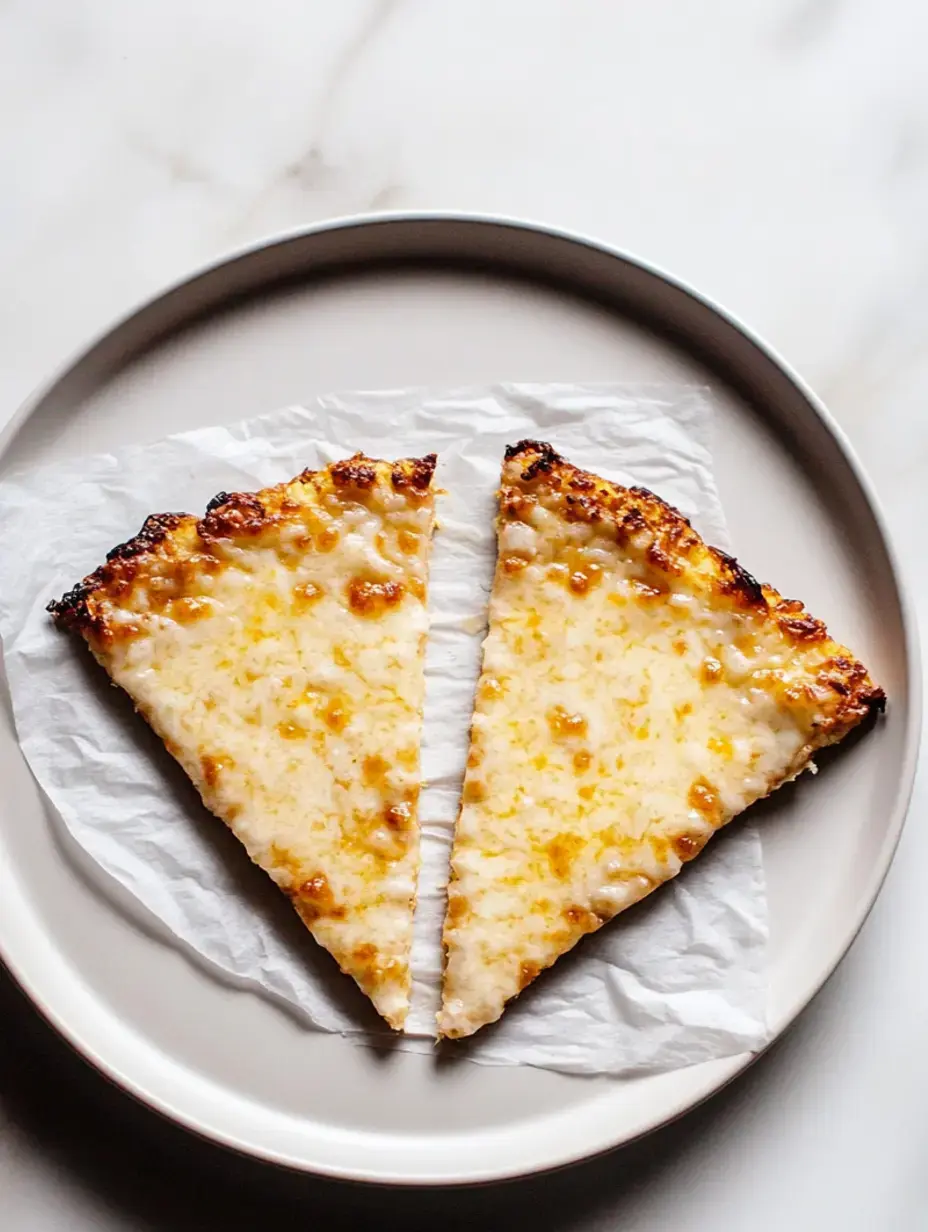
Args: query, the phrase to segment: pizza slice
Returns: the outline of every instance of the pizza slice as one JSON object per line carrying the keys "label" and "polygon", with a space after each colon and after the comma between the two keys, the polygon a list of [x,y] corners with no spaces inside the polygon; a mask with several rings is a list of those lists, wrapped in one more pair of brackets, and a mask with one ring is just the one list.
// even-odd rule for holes
{"label": "pizza slice", "polygon": [[754,581],[731,557],[705,544],[682,515],[645,489],[624,489],[575,468],[545,444],[525,441],[507,451],[502,473],[498,525],[499,549],[461,809],[455,836],[444,937],[445,971],[439,1034],[462,1037],[499,1018],[506,1003],[578,941],[676,875],[733,816],[809,767],[815,750],[839,740],[886,700],[865,669],[803,606]]}
{"label": "pizza slice", "polygon": [[257,493],[218,494],[201,517],[167,513],[148,518],[137,537],[109,552],[106,563],[49,608],[58,623],[82,633],[95,657],[124,690],[190,777],[207,807],[231,828],[251,856],[287,894],[313,936],[356,981],[390,1025],[401,1029],[408,1008],[410,948],[418,866],[419,755],[427,626],[426,587],[434,511],[434,455],[390,463],[357,456]]}

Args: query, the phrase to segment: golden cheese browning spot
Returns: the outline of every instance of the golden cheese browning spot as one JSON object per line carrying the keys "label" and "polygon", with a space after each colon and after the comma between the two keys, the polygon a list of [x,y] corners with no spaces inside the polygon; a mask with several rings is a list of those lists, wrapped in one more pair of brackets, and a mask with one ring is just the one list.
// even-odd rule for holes
{"label": "golden cheese browning spot", "polygon": [[721,678],[722,672],[721,663],[715,657],[709,656],[703,660],[700,670],[700,678],[705,684],[715,683]]}
{"label": "golden cheese browning spot", "polygon": [[734,749],[731,739],[727,736],[711,736],[707,743],[707,747],[712,751],[718,753],[728,760],[732,758],[734,754]]}
{"label": "golden cheese browning spot", "polygon": [[329,729],[336,733],[341,733],[347,726],[351,718],[350,708],[345,697],[341,695],[335,695],[329,699],[322,713],[323,720]]}
{"label": "golden cheese browning spot", "polygon": [[349,972],[364,990],[369,992],[383,986],[387,982],[396,977],[397,959],[384,957],[372,943],[367,942],[359,945],[352,951],[348,965]]}
{"label": "golden cheese browning spot", "polygon": [[538,975],[542,969],[540,965],[534,962],[526,961],[520,962],[518,987],[520,991],[524,990]]}
{"label": "golden cheese browning spot", "polygon": [[383,786],[390,767],[388,762],[378,754],[374,754],[364,757],[362,764],[362,774],[365,785],[379,788]]}
{"label": "golden cheese browning spot", "polygon": [[564,740],[574,737],[583,738],[587,733],[588,725],[586,719],[579,713],[570,714],[562,705],[556,705],[547,712],[547,719],[552,735],[559,740]]}
{"label": "golden cheese browning spot", "polygon": [[586,933],[596,930],[601,922],[598,916],[584,907],[576,905],[570,905],[562,910],[562,916],[573,931],[577,930]]}
{"label": "golden cheese browning spot", "polygon": [[689,807],[700,813],[716,827],[720,824],[722,817],[722,806],[717,790],[707,779],[700,777],[691,785],[688,795],[688,801]]}
{"label": "golden cheese browning spot", "polygon": [[559,584],[567,585],[570,577],[570,569],[568,565],[562,562],[555,562],[548,567],[546,575],[549,580]]}
{"label": "golden cheese browning spot", "polygon": [[413,770],[417,768],[419,763],[419,756],[417,747],[408,747],[398,751],[397,756],[397,760],[404,768]]}
{"label": "golden cheese browning spot", "polygon": [[186,596],[166,603],[164,609],[165,616],[182,624],[190,623],[210,614],[212,609],[208,600],[191,596]]}
{"label": "golden cheese browning spot", "polygon": [[592,800],[595,793],[596,788],[594,784],[588,784],[578,788],[578,794],[581,799],[588,802]]}
{"label": "golden cheese browning spot", "polygon": [[677,721],[680,722],[686,717],[693,713],[693,707],[691,703],[687,702],[679,705],[675,706],[674,711]]}
{"label": "golden cheese browning spot", "polygon": [[413,555],[417,553],[419,549],[421,539],[420,535],[407,529],[401,529],[398,533],[397,540],[398,546],[401,552],[406,555]]}
{"label": "golden cheese browning spot", "polygon": [[482,699],[486,701],[500,699],[503,695],[503,686],[499,680],[491,676],[485,676],[481,682],[480,687],[480,694]]}
{"label": "golden cheese browning spot", "polygon": [[350,581],[347,589],[350,609],[360,616],[374,618],[381,616],[385,611],[398,605],[401,601],[405,592],[405,588],[402,582],[390,580],[378,581],[357,577]]}
{"label": "golden cheese browning spot", "polygon": [[556,836],[547,843],[543,849],[548,859],[552,873],[560,880],[566,880],[570,874],[572,865],[584,847],[584,840],[580,835],[569,833],[563,833]]}
{"label": "golden cheese browning spot", "polygon": [[[224,755],[216,756],[208,754],[201,757],[200,762],[203,779],[210,788],[215,788],[223,771],[234,767],[235,763],[232,758]],[[172,748],[167,740],[164,740],[165,745],[172,754],[176,755],[176,748]]]}
{"label": "golden cheese browning spot", "polygon": [[384,822],[390,830],[397,833],[404,833],[408,831],[412,820],[412,810],[407,802],[401,801],[386,808],[384,812]]}
{"label": "golden cheese browning spot", "polygon": [[346,670],[351,667],[351,661],[344,649],[341,645],[335,645],[332,652],[335,665]]}
{"label": "golden cheese browning spot", "polygon": [[548,760],[545,754],[541,753],[534,756],[532,763],[536,770],[541,771],[545,770],[548,765]]}
{"label": "golden cheese browning spot", "polygon": [[810,616],[804,615],[796,617],[781,617],[779,623],[781,628],[792,640],[802,643],[812,643],[827,639],[827,630],[822,622]]}
{"label": "golden cheese browning spot", "polygon": [[473,742],[468,754],[466,765],[468,769],[476,769],[481,763],[483,759],[483,753]]}
{"label": "golden cheese browning spot", "polygon": [[526,568],[528,562],[525,558],[515,555],[509,555],[502,559],[502,568],[505,573],[512,575],[520,572]]}
{"label": "golden cheese browning spot", "polygon": [[295,586],[293,592],[294,597],[298,604],[305,607],[311,605],[321,599],[324,592],[320,586],[310,580],[300,585]]}
{"label": "golden cheese browning spot", "polygon": [[314,545],[317,552],[326,554],[334,550],[339,541],[339,535],[337,531],[330,527],[326,527],[314,535]]}
{"label": "golden cheese browning spot", "polygon": [[601,581],[602,575],[602,567],[594,563],[590,563],[575,571],[569,577],[568,584],[570,591],[574,594],[580,596],[585,595]]}
{"label": "golden cheese browning spot", "polygon": [[652,834],[648,836],[648,842],[655,857],[660,863],[665,864],[670,850],[670,843],[663,835],[657,834]]}
{"label": "golden cheese browning spot", "polygon": [[298,887],[286,889],[301,917],[309,924],[323,917],[334,919],[344,918],[346,914],[345,907],[336,904],[335,898],[327,879],[323,873],[319,872],[301,883]]}
{"label": "golden cheese browning spot", "polygon": [[446,919],[446,923],[455,926],[464,922],[471,914],[469,905],[465,896],[458,894],[449,894],[448,901]]}
{"label": "golden cheese browning spot", "polygon": [[277,732],[283,739],[290,740],[296,740],[304,738],[307,734],[306,729],[296,722],[290,721],[284,721],[277,724],[276,728]]}
{"label": "golden cheese browning spot", "polygon": [[638,726],[634,733],[637,740],[642,741],[647,740],[650,734],[650,721],[646,720],[645,722]]}
{"label": "golden cheese browning spot", "polygon": [[483,801],[487,798],[487,789],[485,783],[468,777],[468,779],[464,786],[463,795],[464,802],[469,803],[479,803]]}
{"label": "golden cheese browning spot", "polygon": [[672,644],[673,651],[679,656],[685,655],[687,650],[687,643],[682,639],[677,639]]}
{"label": "golden cheese browning spot", "polygon": [[693,834],[683,834],[675,837],[672,842],[673,849],[678,858],[684,863],[694,858],[706,843],[706,836]]}
{"label": "golden cheese browning spot", "polygon": [[417,599],[421,602],[425,602],[426,592],[426,586],[422,579],[416,576],[412,576],[407,579],[406,586],[409,592]]}
{"label": "golden cheese browning spot", "polygon": [[635,595],[639,600],[646,601],[661,598],[667,593],[667,587],[653,580],[649,582],[639,579],[632,580],[632,588]]}

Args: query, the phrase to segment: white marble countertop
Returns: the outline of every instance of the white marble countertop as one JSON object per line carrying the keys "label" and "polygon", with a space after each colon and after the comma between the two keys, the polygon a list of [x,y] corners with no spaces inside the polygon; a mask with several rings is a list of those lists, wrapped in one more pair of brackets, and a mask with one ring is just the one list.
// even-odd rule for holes
{"label": "white marble countertop", "polygon": [[[134,0],[6,0],[0,6],[0,271],[0,423],[66,354],[139,299],[206,259],[281,228],[362,209],[443,207],[523,215],[595,234],[672,270],[731,308],[784,353],[828,403],[869,467],[911,571],[919,602],[928,601],[921,548],[928,484],[928,117],[928,6],[918,0],[712,0],[636,5],[597,0],[340,0]],[[0,983],[0,1223],[10,1232],[257,1227],[311,1221],[318,1226],[516,1226],[531,1213],[534,1228],[639,1230],[921,1229],[928,1226],[928,1171],[925,1167],[928,1009],[922,939],[927,933],[925,793],[920,787],[888,886],[846,962],[798,1023],[742,1080],[682,1122],[615,1156],[534,1184],[458,1195],[373,1193],[279,1175],[188,1138],[111,1090],[52,1036],[5,978]]]}

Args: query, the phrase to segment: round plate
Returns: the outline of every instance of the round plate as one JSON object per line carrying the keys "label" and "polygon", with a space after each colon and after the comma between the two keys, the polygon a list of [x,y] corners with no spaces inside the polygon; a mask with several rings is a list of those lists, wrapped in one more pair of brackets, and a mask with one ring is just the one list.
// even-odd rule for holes
{"label": "round plate", "polygon": [[[717,418],[715,453],[718,480],[736,552],[757,575],[800,598],[864,659],[890,696],[887,717],[862,738],[827,758],[818,779],[781,791],[761,809],[771,917],[769,1017],[774,1034],[783,1030],[835,968],[875,899],[901,830],[916,759],[919,705],[914,625],[873,495],[846,443],[814,397],[765,346],[721,310],[657,270],[586,239],[506,220],[432,215],[347,220],[290,235],[211,266],[118,323],[25,406],[0,440],[0,477],[11,469],[260,413],[328,390],[515,380],[678,380],[710,383]],[[557,1166],[630,1140],[690,1108],[717,1090],[752,1060],[746,1055],[634,1080],[580,1079],[527,1068],[436,1066],[419,1054],[382,1055],[336,1037],[308,1032],[280,1008],[247,991],[228,988],[125,916],[87,879],[67,837],[52,823],[18,749],[7,707],[0,714],[0,943],[6,963],[45,1015],[98,1068],[146,1103],[200,1134],[267,1160],[342,1177],[387,1182],[456,1183],[508,1177]]]}

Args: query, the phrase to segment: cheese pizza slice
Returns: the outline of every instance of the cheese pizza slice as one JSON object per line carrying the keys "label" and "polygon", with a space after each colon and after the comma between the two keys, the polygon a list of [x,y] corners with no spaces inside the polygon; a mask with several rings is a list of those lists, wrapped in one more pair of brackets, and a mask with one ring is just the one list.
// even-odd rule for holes
{"label": "cheese pizza slice", "polygon": [[645,489],[620,487],[574,468],[547,445],[526,441],[506,451],[498,517],[499,551],[461,808],[455,836],[444,937],[445,975],[439,1034],[462,1037],[499,1018],[507,1002],[578,941],[673,877],[734,816],[810,766],[814,751],[839,740],[886,700],[865,669],[803,606],[754,581],[731,557],[705,544],[682,515]]}
{"label": "cheese pizza slice", "polygon": [[419,755],[427,627],[426,586],[434,512],[432,480],[435,456],[386,463],[360,455],[256,493],[218,494],[201,517],[167,513],[148,518],[138,536],[108,553],[107,562],[49,608],[58,623],[80,633],[114,682],[122,687],[194,783],[207,807],[229,826],[249,853],[287,895],[312,934],[356,981],[391,1027],[401,1028],[408,1008],[410,948],[418,866]]}

